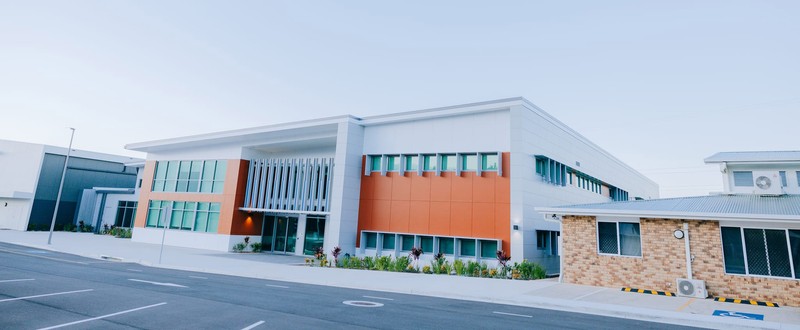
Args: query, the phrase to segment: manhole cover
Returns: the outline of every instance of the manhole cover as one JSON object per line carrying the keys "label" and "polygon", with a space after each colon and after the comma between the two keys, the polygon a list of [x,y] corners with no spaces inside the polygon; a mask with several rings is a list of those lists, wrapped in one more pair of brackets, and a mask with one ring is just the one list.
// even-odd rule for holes
{"label": "manhole cover", "polygon": [[380,307],[384,306],[384,304],[375,302],[367,301],[343,301],[343,304],[359,307]]}

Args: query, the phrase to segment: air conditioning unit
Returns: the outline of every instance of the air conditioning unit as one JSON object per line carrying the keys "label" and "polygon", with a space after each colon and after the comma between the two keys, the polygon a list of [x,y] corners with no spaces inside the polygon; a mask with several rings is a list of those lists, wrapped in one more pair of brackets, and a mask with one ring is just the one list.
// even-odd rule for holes
{"label": "air conditioning unit", "polygon": [[778,171],[753,171],[754,187],[753,194],[770,195],[781,195],[783,192],[781,179],[780,175]]}
{"label": "air conditioning unit", "polygon": [[702,280],[694,280],[677,278],[677,292],[678,296],[691,297],[705,299],[708,295],[705,286],[705,282]]}

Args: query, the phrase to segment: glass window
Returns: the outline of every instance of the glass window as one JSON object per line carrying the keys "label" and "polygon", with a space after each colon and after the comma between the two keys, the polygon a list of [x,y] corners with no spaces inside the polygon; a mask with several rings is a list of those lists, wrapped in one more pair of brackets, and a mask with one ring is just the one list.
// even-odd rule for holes
{"label": "glass window", "polygon": [[782,187],[786,187],[788,186],[787,181],[786,171],[779,171],[779,173],[781,181],[781,185]]}
{"label": "glass window", "polygon": [[473,171],[477,170],[477,155],[462,155],[462,170],[467,171]]}
{"label": "glass window", "polygon": [[395,234],[382,234],[382,238],[383,240],[382,245],[382,249],[385,250],[394,250],[395,248]]}
{"label": "glass window", "polygon": [[754,186],[752,171],[734,171],[733,174],[734,182],[734,186],[745,187],[750,187]]}
{"label": "glass window", "polygon": [[460,248],[459,251],[461,256],[467,256],[474,257],[475,255],[476,250],[475,245],[475,240],[473,239],[459,239]]}
{"label": "glass window", "polygon": [[414,246],[414,236],[410,235],[401,235],[401,239],[402,243],[401,250],[404,251],[411,251],[411,250]]}
{"label": "glass window", "polygon": [[481,240],[480,242],[481,258],[496,258],[496,252],[498,251],[497,246],[497,241]]}
{"label": "glass window", "polygon": [[448,255],[453,255],[454,253],[454,246],[455,242],[454,238],[439,238],[439,253],[442,253]]}
{"label": "glass window", "polygon": [[437,166],[436,157],[435,155],[424,155],[423,158],[423,170],[426,171],[435,171],[437,170]]}
{"label": "glass window", "polygon": [[406,156],[405,159],[405,171],[416,171],[418,168],[418,156]]}
{"label": "glass window", "polygon": [[148,212],[146,222],[146,227],[158,227],[160,220],[160,209],[161,205],[160,201],[151,200],[149,203]]}
{"label": "glass window", "polygon": [[365,247],[369,249],[376,249],[377,247],[377,235],[378,234],[369,232],[365,234],[366,240],[366,242]]}
{"label": "glass window", "polygon": [[544,250],[548,248],[549,231],[536,230],[537,235],[537,239],[536,243],[537,245],[537,249],[542,250]]}
{"label": "glass window", "polygon": [[538,174],[543,176],[547,173],[545,171],[546,163],[546,159],[540,158],[536,158],[535,162],[536,172]]}
{"label": "glass window", "polygon": [[441,155],[441,171],[455,171],[456,169],[455,155]]}
{"label": "glass window", "polygon": [[206,232],[208,223],[209,214],[208,210],[209,206],[207,202],[199,202],[197,211],[195,217],[194,231],[202,232]]}
{"label": "glass window", "polygon": [[742,241],[740,228],[736,227],[721,227],[723,250],[723,254],[726,272],[732,274],[746,274],[745,267]]}
{"label": "glass window", "polygon": [[[219,203],[211,203],[211,211],[209,212],[209,216],[207,228],[206,228],[205,232],[213,233],[217,233],[218,228],[219,216],[220,215],[219,210]],[[215,207],[216,205],[216,209],[215,211]]]}
{"label": "glass window", "polygon": [[799,187],[800,185],[800,171],[797,171],[796,174],[798,185]]}
{"label": "glass window", "polygon": [[370,156],[370,170],[376,172],[377,172],[381,171],[381,156],[377,155],[379,156]]}
{"label": "glass window", "polygon": [[420,239],[421,244],[421,248],[424,253],[433,253],[433,237],[429,236],[421,236]]}
{"label": "glass window", "polygon": [[317,247],[322,247],[324,242],[325,222],[325,217],[309,217],[307,218],[304,242],[304,255],[313,255]]}
{"label": "glass window", "polygon": [[600,253],[614,254],[618,254],[617,227],[615,222],[598,222],[598,248]]}
{"label": "glass window", "polygon": [[800,279],[800,230],[788,230],[790,250],[793,261],[794,270],[795,274],[794,278]]}
{"label": "glass window", "polygon": [[620,244],[620,254],[628,256],[641,256],[641,250],[640,227],[639,223],[629,223],[619,222]]}
{"label": "glass window", "polygon": [[485,155],[481,155],[481,169],[484,171],[498,170],[498,156],[494,154],[490,155],[484,154]]}
{"label": "glass window", "polygon": [[399,171],[400,167],[400,157],[398,156],[387,156],[387,171]]}

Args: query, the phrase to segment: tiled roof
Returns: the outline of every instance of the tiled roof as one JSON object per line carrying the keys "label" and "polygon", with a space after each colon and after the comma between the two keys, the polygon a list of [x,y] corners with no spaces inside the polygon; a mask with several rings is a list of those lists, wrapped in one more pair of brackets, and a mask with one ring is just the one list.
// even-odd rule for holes
{"label": "tiled roof", "polygon": [[659,216],[668,217],[714,218],[719,217],[764,219],[769,218],[800,220],[800,195],[763,196],[759,195],[712,195],[704,196],[631,201],[573,205],[554,207],[537,208],[538,211],[545,213],[574,214],[623,214],[634,215],[638,214],[649,217]]}
{"label": "tiled roof", "polygon": [[774,162],[795,161],[800,162],[800,151],[750,151],[748,152],[719,152],[705,159],[705,163],[736,162]]}

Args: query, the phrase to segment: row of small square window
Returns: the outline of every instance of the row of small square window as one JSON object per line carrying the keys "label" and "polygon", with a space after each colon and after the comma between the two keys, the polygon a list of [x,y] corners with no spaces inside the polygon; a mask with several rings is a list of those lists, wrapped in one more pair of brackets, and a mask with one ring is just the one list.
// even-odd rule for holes
{"label": "row of small square window", "polygon": [[384,174],[387,172],[436,172],[436,173],[452,171],[457,172],[459,175],[461,171],[475,171],[479,173],[483,171],[495,171],[499,173],[501,168],[501,154],[497,152],[490,153],[467,153],[445,154],[414,154],[392,155],[368,155],[367,164],[364,175],[368,175],[372,172],[380,172]]}
{"label": "row of small square window", "polygon": [[495,258],[500,242],[499,240],[453,237],[432,236],[422,235],[391,233],[372,232],[362,231],[361,246],[368,250],[375,250],[379,254],[383,251],[387,252],[402,253],[410,252],[413,247],[420,247],[424,254],[429,254],[433,255],[440,253],[448,256],[461,257],[466,257]]}

